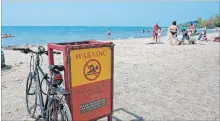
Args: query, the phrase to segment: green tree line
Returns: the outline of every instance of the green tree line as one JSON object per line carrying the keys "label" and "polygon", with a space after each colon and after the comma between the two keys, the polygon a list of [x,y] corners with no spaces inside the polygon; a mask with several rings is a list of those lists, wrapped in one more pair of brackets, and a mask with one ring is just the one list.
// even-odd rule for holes
{"label": "green tree line", "polygon": [[[204,20],[200,17],[195,20],[199,23],[197,27],[201,28],[208,27],[206,28],[220,27],[220,14],[216,14],[216,16],[212,17],[211,16],[208,20]],[[181,24],[179,25],[183,27],[187,27],[190,25],[188,24],[184,23],[186,24]]]}

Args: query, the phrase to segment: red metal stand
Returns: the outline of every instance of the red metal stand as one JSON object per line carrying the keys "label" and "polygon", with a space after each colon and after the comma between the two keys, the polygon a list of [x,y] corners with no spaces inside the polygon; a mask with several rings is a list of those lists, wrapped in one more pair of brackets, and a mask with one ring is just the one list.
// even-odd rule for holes
{"label": "red metal stand", "polygon": [[[111,50],[111,79],[110,77],[111,82],[110,86],[111,90],[111,98],[109,106],[110,106],[110,113],[109,113],[106,115],[98,115],[98,108],[95,113],[97,113],[97,117],[93,117],[95,118],[90,120],[99,119],[104,116],[108,116],[108,120],[111,121],[112,121],[113,105],[113,84],[114,66],[114,44],[111,42],[99,42],[91,40],[91,41],[76,42],[64,43],[49,43],[48,46],[48,60],[50,65],[53,65],[54,63],[54,59],[53,50],[55,50],[62,51],[63,57],[63,64],[65,69],[64,72],[65,85],[65,89],[71,93],[71,94],[70,98],[66,97],[65,98],[69,106],[72,113],[72,118],[73,120],[77,120],[80,115],[85,115],[83,114],[76,114],[76,111],[72,109],[76,109],[77,106],[75,102],[79,100],[77,99],[72,97],[73,92],[75,94],[76,94],[73,90],[71,84],[73,80],[72,81],[71,74],[71,70],[70,63],[71,65],[70,53],[71,51],[83,49],[96,48],[109,47]],[[82,105],[80,102],[80,106]]]}

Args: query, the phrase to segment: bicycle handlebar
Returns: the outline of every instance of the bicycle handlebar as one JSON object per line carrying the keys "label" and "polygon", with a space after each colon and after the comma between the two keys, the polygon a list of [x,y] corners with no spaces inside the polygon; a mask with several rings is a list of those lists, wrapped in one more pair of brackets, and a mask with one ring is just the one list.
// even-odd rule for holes
{"label": "bicycle handlebar", "polygon": [[37,53],[28,48],[14,48],[11,50],[16,50],[21,51],[26,54],[31,52],[32,53]]}
{"label": "bicycle handlebar", "polygon": [[[40,54],[44,54],[48,55],[48,51],[42,50],[40,50],[36,52],[32,50],[29,48],[14,48],[11,50],[21,51],[26,54],[29,53],[33,53],[38,54],[42,55]],[[52,53],[57,54],[61,54],[61,52],[55,51]]]}

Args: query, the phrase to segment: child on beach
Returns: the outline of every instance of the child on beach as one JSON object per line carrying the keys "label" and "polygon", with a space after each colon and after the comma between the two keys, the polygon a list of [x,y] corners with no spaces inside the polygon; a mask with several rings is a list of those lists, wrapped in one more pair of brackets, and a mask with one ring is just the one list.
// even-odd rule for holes
{"label": "child on beach", "polygon": [[178,40],[178,45],[180,45],[184,44],[184,41],[187,40],[188,40],[188,44],[189,42],[189,40],[188,31],[187,31],[184,29],[182,29],[182,38],[179,42]]}
{"label": "child on beach", "polygon": [[182,40],[184,41],[185,40],[189,40],[188,32],[184,29],[182,29]]}
{"label": "child on beach", "polygon": [[198,40],[204,40],[202,41],[207,40],[206,31],[207,30],[203,30],[203,32],[199,35]]}
{"label": "child on beach", "polygon": [[155,38],[157,43],[158,35],[158,30],[159,26],[158,23],[156,23],[153,28],[153,42],[154,42]]}
{"label": "child on beach", "polygon": [[160,40],[162,35],[162,31],[160,26],[157,33],[158,35],[158,42],[161,42],[161,40]]}

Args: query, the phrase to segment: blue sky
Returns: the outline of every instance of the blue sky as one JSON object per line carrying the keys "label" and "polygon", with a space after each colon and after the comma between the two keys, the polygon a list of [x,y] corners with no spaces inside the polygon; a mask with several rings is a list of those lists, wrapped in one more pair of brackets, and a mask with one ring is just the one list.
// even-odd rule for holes
{"label": "blue sky", "polygon": [[174,19],[179,23],[183,23],[191,20],[195,20],[197,17],[201,17],[205,19],[215,15],[219,10],[219,2],[151,2],[138,1],[136,2],[124,2],[126,1],[118,2],[112,2],[108,1],[102,2],[86,2],[88,1],[80,2],[69,2],[71,1],[63,2],[44,2],[40,1],[36,2],[25,1],[21,2],[10,1],[2,0],[2,25],[5,26],[54,26],[52,25],[59,26],[151,26],[157,22],[162,26],[167,26],[171,24]]}

